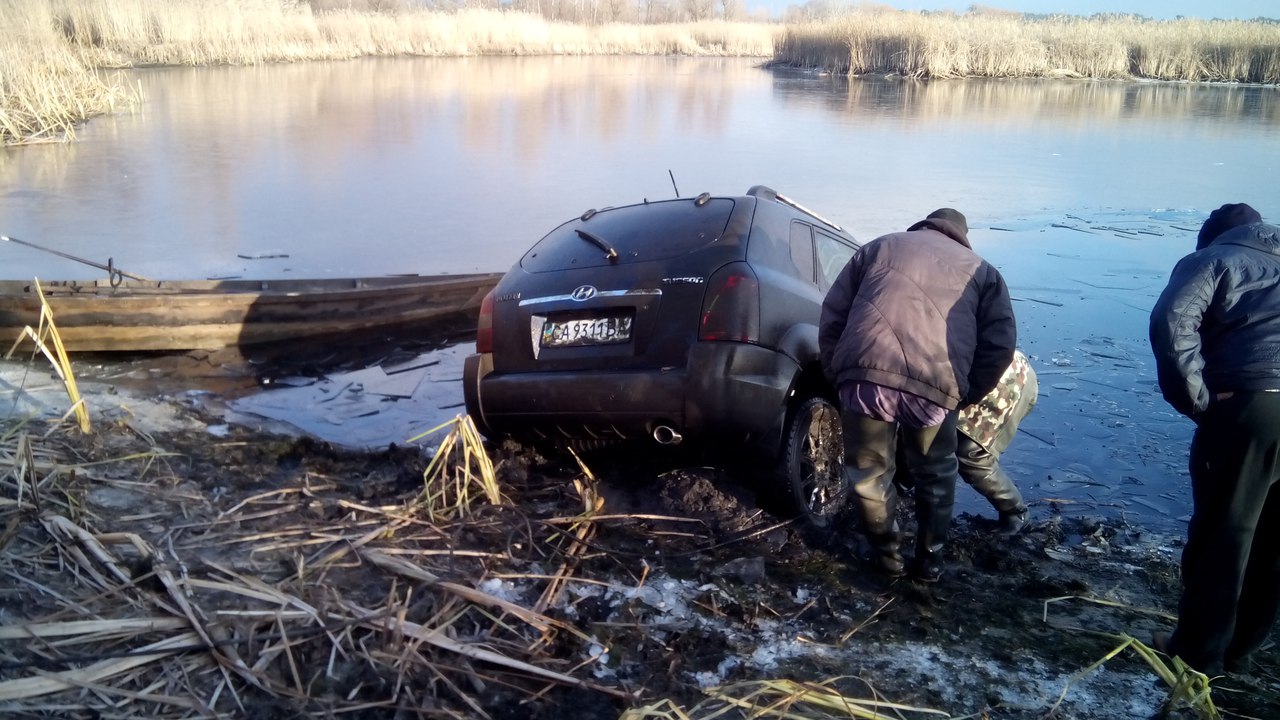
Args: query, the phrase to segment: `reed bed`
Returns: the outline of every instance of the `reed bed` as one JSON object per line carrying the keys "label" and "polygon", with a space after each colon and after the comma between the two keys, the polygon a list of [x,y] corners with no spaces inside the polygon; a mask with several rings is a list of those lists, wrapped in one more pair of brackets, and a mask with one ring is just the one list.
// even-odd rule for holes
{"label": "reed bed", "polygon": [[[553,557],[562,549],[565,559],[556,588],[571,580],[573,559],[586,530],[538,536],[535,524],[498,522],[510,509],[491,504],[489,495],[450,496],[460,507],[438,514],[467,521],[431,521],[419,498],[375,507],[343,498],[330,478],[302,477],[297,484],[247,494],[217,512],[210,497],[187,490],[172,526],[145,534],[134,529],[169,514],[165,501],[175,499],[161,473],[135,477],[121,470],[158,467],[132,456],[112,462],[82,462],[72,455],[33,453],[31,436],[23,432],[0,449],[0,548],[0,571],[11,588],[0,608],[0,714],[114,717],[240,716],[276,708],[287,714],[324,715],[486,716],[497,694],[518,703],[561,685],[629,699],[623,690],[595,683],[580,667],[591,664],[586,634],[546,612],[555,597],[544,595],[540,610],[486,590],[485,583],[455,582],[460,570],[481,579],[486,566],[503,563],[507,555],[461,547],[462,536],[500,535],[486,546],[502,548],[506,539]],[[427,482],[494,472],[491,466],[456,450],[478,436],[461,420],[450,431]],[[114,518],[98,512],[91,496],[110,492],[137,494],[149,509]],[[525,527],[529,536],[510,539],[511,527]]]}
{"label": "reed bed", "polygon": [[1041,20],[1003,14],[932,15],[869,11],[851,13],[823,22],[789,25],[779,43],[776,62],[850,74],[892,74],[915,78],[994,77],[1058,77],[1259,83],[1280,84],[1280,25],[1253,22],[1192,20],[1152,21],[1128,17],[1059,17]]}
{"label": "reed bed", "polygon": [[91,49],[104,65],[210,65],[402,55],[442,56],[548,54],[672,54],[769,57],[773,52],[778,27],[763,23],[711,21],[645,25],[617,23],[590,25],[551,21],[531,13],[471,9],[449,12],[407,8],[393,13],[340,9],[316,12],[308,4],[261,0],[183,0],[163,4],[142,0],[75,0],[63,4],[44,21],[60,28],[68,46]]}
{"label": "reed bed", "polygon": [[0,26],[6,39],[0,46],[0,144],[18,144],[60,141],[73,138],[76,126],[89,118],[132,108],[139,99],[120,74],[98,69],[91,57],[66,41],[43,3],[0,3]]}

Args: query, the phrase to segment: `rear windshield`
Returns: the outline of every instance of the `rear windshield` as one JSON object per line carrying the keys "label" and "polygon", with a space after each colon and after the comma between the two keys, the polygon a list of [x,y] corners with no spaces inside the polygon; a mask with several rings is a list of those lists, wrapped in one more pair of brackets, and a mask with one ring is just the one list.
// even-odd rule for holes
{"label": "rear windshield", "polygon": [[[711,243],[724,233],[735,203],[731,198],[711,199],[699,208],[692,199],[662,201],[599,211],[587,220],[575,219],[556,228],[527,252],[521,261],[521,267],[530,272],[601,266],[616,263],[657,261],[686,254]],[[617,252],[618,258],[614,262],[606,258],[609,248]]]}

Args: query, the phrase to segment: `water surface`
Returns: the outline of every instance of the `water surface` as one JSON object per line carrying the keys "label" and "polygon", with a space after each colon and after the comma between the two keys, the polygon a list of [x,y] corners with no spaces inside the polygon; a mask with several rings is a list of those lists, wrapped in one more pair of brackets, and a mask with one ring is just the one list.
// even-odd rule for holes
{"label": "water surface", "polygon": [[[336,276],[505,270],[547,230],[589,208],[706,192],[739,193],[756,184],[773,186],[865,239],[904,228],[938,206],[956,206],[969,216],[975,248],[1001,267],[1015,295],[1023,345],[1041,374],[1041,402],[1005,459],[1039,512],[1105,512],[1176,525],[1190,508],[1184,460],[1191,425],[1169,411],[1157,394],[1146,336],[1146,315],[1176,259],[1192,248],[1198,224],[1223,202],[1250,202],[1270,219],[1280,219],[1272,188],[1280,165],[1280,99],[1275,88],[1136,82],[853,79],[765,69],[743,59],[563,58],[375,59],[246,67],[148,69],[129,73],[146,98],[137,113],[93,120],[72,144],[0,149],[0,233],[154,278]],[[0,244],[6,278],[90,278],[100,271],[24,247]],[[363,420],[359,434],[335,422],[333,434],[367,443],[404,440],[404,427],[374,423]],[[457,413],[446,383],[433,383],[430,412]],[[970,491],[961,491],[961,509],[986,510]]]}
{"label": "water surface", "polygon": [[[744,58],[528,58],[379,59],[238,67],[148,69],[130,73],[146,100],[136,113],[93,120],[72,144],[0,149],[0,233],[154,277],[253,277],[455,272],[503,269],[548,229],[585,209],[702,192],[738,193],[755,184],[771,185],[866,238],[903,227],[939,205],[959,207],[978,223],[996,223],[1039,213],[1087,213],[1101,210],[1210,209],[1227,201],[1250,201],[1264,210],[1280,158],[1280,101],[1274,88],[1082,81],[914,81],[842,78],[762,69]],[[25,248],[0,247],[7,277],[95,277],[98,271]]]}

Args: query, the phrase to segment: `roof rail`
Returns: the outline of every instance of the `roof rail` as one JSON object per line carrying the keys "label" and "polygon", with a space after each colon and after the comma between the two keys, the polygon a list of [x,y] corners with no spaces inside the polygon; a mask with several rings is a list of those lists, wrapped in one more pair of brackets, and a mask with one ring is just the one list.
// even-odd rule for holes
{"label": "roof rail", "polygon": [[779,193],[774,192],[774,195],[778,201],[782,202],[813,217],[829,226],[841,231],[845,229],[838,224],[818,214],[812,210]]}

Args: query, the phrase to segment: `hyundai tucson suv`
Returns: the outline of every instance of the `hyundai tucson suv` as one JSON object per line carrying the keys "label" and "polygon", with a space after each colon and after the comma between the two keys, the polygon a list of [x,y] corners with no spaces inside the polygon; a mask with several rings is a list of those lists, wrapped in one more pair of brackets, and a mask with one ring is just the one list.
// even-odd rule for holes
{"label": "hyundai tucson suv", "polygon": [[738,458],[757,450],[773,469],[764,488],[789,511],[825,528],[843,502],[842,441],[836,394],[821,372],[817,328],[824,294],[859,245],[847,231],[769,188],[756,185],[740,196],[697,196],[588,211],[552,230],[523,255],[484,299],[480,311],[475,354],[466,359],[464,375],[466,409],[484,435],[593,447],[634,440],[663,445],[686,443],[721,449]]}

